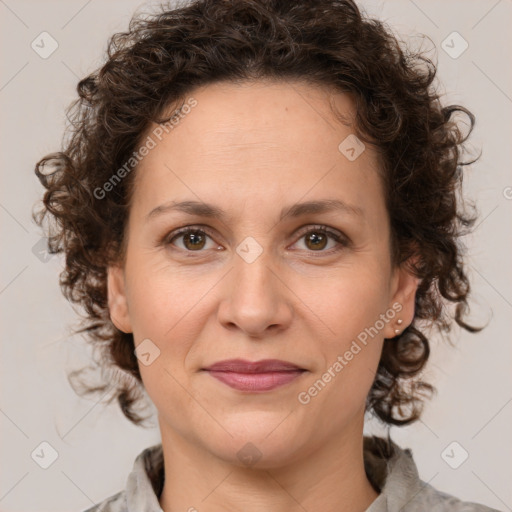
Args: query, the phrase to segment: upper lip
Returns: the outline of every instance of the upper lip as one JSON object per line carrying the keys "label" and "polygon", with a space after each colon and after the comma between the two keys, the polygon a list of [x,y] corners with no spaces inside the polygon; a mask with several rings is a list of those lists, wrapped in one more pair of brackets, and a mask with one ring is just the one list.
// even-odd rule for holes
{"label": "upper lip", "polygon": [[263,373],[283,371],[296,371],[304,369],[290,362],[274,359],[267,359],[253,362],[241,359],[232,359],[228,360],[220,361],[202,369],[212,371],[219,371],[241,373]]}

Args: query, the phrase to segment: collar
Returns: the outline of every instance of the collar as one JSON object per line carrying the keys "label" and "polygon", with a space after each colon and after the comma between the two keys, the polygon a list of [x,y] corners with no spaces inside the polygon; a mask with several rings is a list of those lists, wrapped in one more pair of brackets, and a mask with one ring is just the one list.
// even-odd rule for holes
{"label": "collar", "polygon": [[[428,484],[421,481],[410,449],[402,449],[391,440],[388,432],[388,437],[363,436],[363,451],[365,471],[370,482],[380,494],[365,512],[387,512],[433,510],[489,511],[494,510],[481,505],[465,503],[454,497],[438,491]],[[158,500],[163,487],[164,475],[164,468],[162,444],[157,444],[146,449],[137,456],[132,471],[129,475],[124,493],[118,493],[125,499],[125,506],[121,509],[130,512],[163,512]],[[111,510],[108,508],[100,510]]]}

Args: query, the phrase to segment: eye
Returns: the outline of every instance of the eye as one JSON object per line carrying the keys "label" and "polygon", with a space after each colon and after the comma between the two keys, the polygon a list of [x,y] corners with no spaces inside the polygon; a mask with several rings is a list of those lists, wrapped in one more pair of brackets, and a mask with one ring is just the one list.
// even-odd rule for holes
{"label": "eye", "polygon": [[[167,238],[166,243],[168,244],[175,245],[181,249],[191,252],[199,252],[204,249],[211,249],[220,246],[213,244],[216,247],[207,247],[207,238],[213,241],[210,235],[203,229],[192,227],[185,227],[174,232]],[[174,241],[181,239],[183,245],[175,244]]]}
{"label": "eye", "polygon": [[[341,233],[322,225],[316,225],[301,233],[298,241],[304,241],[305,250],[310,252],[325,253],[330,254],[341,250],[349,245],[348,239]],[[214,242],[211,236],[204,228],[189,226],[177,230],[173,232],[164,239],[163,243],[167,245],[173,245],[187,252],[203,252],[204,249],[215,249],[219,250],[223,248]],[[332,246],[326,250],[328,246],[330,241]],[[208,240],[210,240],[210,245],[208,248]]]}
{"label": "eye", "polygon": [[[322,225],[318,225],[309,228],[309,229],[301,234],[299,241],[305,240],[304,241],[305,250],[312,252],[331,253],[341,250],[349,245],[349,243],[345,236],[341,232],[334,231],[327,227]],[[324,250],[329,245],[329,241],[333,242],[331,246],[328,250]]]}

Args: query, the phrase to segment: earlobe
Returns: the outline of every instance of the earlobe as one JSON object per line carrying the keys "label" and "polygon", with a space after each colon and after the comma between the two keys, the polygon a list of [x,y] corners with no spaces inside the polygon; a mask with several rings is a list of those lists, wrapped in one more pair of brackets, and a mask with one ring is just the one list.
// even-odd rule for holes
{"label": "earlobe", "polygon": [[416,293],[421,280],[413,274],[408,265],[403,265],[396,270],[396,278],[393,296],[391,304],[396,313],[395,320],[388,325],[389,330],[384,337],[391,338],[395,337],[405,330],[412,322],[414,318]]}
{"label": "earlobe", "polygon": [[109,266],[108,271],[107,285],[108,289],[108,302],[110,318],[114,325],[120,330],[126,333],[131,333],[132,331],[129,315],[127,299],[126,295],[123,269],[117,266]]}

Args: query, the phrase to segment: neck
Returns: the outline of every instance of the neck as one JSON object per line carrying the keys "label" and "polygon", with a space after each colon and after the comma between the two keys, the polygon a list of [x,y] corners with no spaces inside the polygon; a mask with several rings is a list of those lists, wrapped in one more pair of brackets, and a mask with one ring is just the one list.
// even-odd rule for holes
{"label": "neck", "polygon": [[288,465],[263,469],[245,468],[218,458],[170,430],[166,430],[161,427],[165,474],[165,482],[159,502],[164,512],[179,511],[226,512],[243,510],[247,512],[270,510],[277,512],[286,512],[310,510],[320,510],[327,512],[343,510],[350,511],[365,511],[379,495],[368,480],[364,469],[362,428],[356,432],[357,436],[349,435],[339,436],[330,443],[325,445]]}

